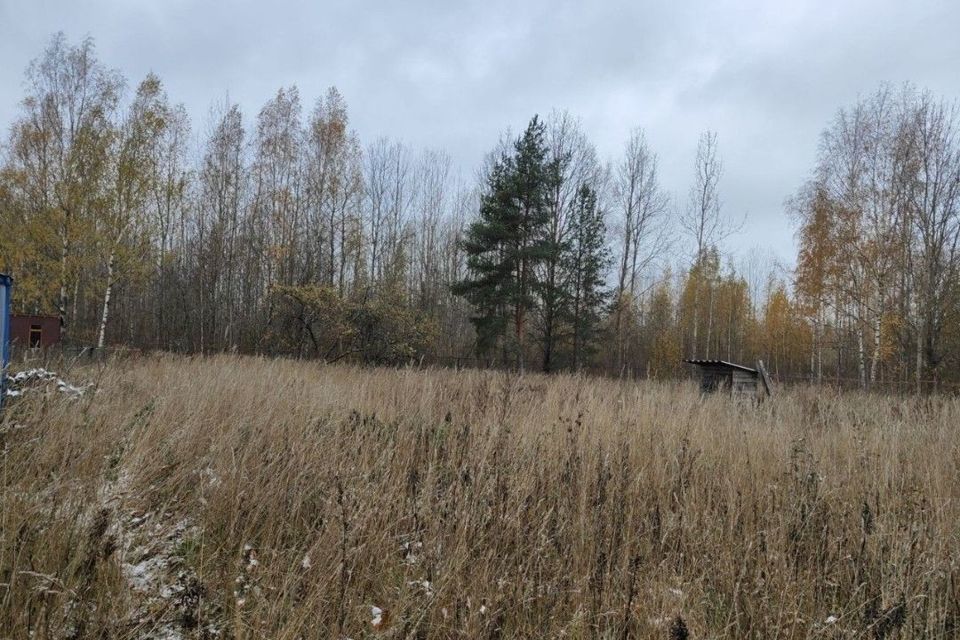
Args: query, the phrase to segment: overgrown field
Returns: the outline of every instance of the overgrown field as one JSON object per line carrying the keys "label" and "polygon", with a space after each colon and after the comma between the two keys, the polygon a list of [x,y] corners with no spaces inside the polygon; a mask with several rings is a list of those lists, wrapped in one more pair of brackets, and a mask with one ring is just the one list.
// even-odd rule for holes
{"label": "overgrown field", "polygon": [[0,512],[0,637],[477,638],[954,638],[960,627],[960,403],[952,397],[895,398],[795,388],[756,409],[717,396],[702,400],[692,385],[466,371],[371,370],[297,362],[227,357],[196,359],[161,357],[73,371],[71,381],[97,384],[79,398],[37,390],[14,399],[3,418]]}

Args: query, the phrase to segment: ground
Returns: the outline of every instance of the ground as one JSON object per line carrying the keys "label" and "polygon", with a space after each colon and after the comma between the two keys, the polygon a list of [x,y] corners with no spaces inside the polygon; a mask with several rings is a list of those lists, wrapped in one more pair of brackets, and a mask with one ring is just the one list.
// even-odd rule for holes
{"label": "ground", "polygon": [[444,370],[368,369],[258,358],[157,356],[57,372],[79,394],[41,385],[11,399],[0,423],[2,451],[0,523],[0,637],[222,638],[518,638],[883,638],[954,637],[960,614],[960,433],[960,403],[953,397],[891,397],[808,388],[788,389],[757,408],[719,396],[701,398],[694,384]]}

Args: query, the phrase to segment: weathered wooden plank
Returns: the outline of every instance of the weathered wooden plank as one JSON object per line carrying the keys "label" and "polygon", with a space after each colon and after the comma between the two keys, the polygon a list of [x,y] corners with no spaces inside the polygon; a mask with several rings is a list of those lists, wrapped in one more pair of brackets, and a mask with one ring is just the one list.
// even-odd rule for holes
{"label": "weathered wooden plank", "polygon": [[760,375],[760,379],[762,383],[762,387],[765,394],[768,397],[772,396],[772,385],[766,369],[762,360],[757,360],[757,369]]}

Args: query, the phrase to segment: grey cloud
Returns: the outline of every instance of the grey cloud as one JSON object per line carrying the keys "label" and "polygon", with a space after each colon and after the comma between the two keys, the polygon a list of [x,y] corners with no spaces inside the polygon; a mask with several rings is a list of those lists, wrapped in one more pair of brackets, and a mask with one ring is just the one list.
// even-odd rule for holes
{"label": "grey cloud", "polygon": [[604,157],[615,158],[631,128],[642,125],[660,156],[664,182],[679,204],[686,198],[698,132],[708,127],[717,131],[725,164],[722,197],[728,212],[749,216],[749,230],[728,244],[739,251],[756,244],[768,246],[789,263],[794,253],[793,233],[782,203],[804,180],[814,160],[819,134],[837,108],[875,90],[880,83],[912,81],[952,99],[959,98],[960,3],[935,0],[866,2],[694,0],[669,4],[620,0],[596,3],[414,0],[404,3],[271,1],[267,2],[26,1],[0,0],[0,123],[7,124],[16,116],[24,67],[42,50],[52,32],[63,30],[74,40],[88,34],[96,38],[101,59],[122,71],[133,83],[151,69],[161,75],[173,100],[184,101],[199,129],[211,103],[227,94],[242,105],[249,121],[279,86],[298,85],[306,106],[335,84],[348,100],[353,124],[366,141],[388,134],[413,144],[446,149],[468,177],[507,126],[517,131],[532,114],[565,108],[579,117]]}

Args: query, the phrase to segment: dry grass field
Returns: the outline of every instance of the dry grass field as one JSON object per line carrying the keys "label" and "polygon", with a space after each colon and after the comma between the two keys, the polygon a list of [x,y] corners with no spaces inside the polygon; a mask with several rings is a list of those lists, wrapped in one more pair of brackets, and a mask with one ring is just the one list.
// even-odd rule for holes
{"label": "dry grass field", "polygon": [[960,401],[947,397],[892,398],[809,389],[791,389],[757,409],[719,397],[701,399],[692,385],[466,371],[376,370],[239,357],[179,358],[171,355],[72,371],[71,382],[95,384],[80,399],[38,389],[16,398],[0,421],[0,638],[202,638],[948,638],[960,634]]}

